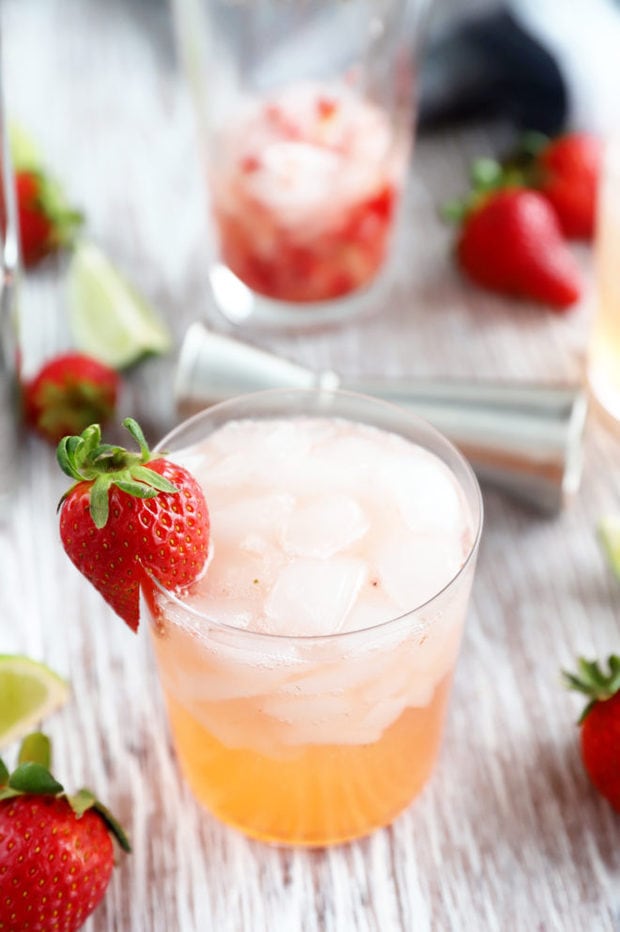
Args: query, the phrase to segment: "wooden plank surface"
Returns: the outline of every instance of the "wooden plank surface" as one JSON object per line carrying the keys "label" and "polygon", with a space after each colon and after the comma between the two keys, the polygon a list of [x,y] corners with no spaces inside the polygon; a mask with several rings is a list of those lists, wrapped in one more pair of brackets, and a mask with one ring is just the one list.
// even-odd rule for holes
{"label": "wooden plank surface", "polygon": [[[620,648],[620,587],[611,577],[594,536],[597,520],[620,506],[620,438],[594,414],[588,426],[585,473],[578,499],[560,518],[543,520],[495,492],[485,493],[486,527],[468,627],[441,758],[433,781],[416,804],[391,827],[362,842],[323,852],[283,851],[250,842],[222,827],[197,807],[180,779],[172,752],[146,631],[132,638],[71,566],[58,544],[55,504],[64,486],[50,449],[31,437],[25,444],[22,481],[7,523],[0,530],[0,652],[19,651],[43,659],[72,681],[73,701],[48,724],[56,746],[56,766],[66,784],[90,784],[108,801],[131,831],[135,851],[117,870],[104,904],[86,927],[91,932],[375,932],[443,930],[606,932],[620,929],[620,821],[589,786],[578,757],[576,719],[579,701],[561,688],[558,671],[579,653],[602,656]],[[205,316],[204,198],[189,103],[175,63],[167,6],[145,0],[3,0],[2,9],[6,91],[10,112],[40,139],[50,165],[87,213],[89,232],[169,320],[178,342],[189,322]],[[261,337],[259,341],[305,364],[339,368],[351,374],[500,376],[556,380],[581,376],[591,302],[565,317],[491,298],[462,285],[449,259],[450,232],[437,220],[438,203],[463,189],[469,157],[493,150],[505,127],[451,132],[421,140],[415,156],[404,231],[396,258],[394,297],[377,315],[345,328],[301,336]],[[26,280],[23,301],[27,368],[63,343],[63,299],[57,267]],[[143,365],[127,381],[121,413],[139,416],[153,441],[173,422],[172,356]]]}

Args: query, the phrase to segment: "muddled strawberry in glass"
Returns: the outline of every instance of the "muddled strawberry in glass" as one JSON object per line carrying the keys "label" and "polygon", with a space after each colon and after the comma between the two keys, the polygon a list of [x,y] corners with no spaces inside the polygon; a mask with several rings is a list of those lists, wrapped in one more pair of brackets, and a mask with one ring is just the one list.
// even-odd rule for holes
{"label": "muddled strawberry in glass", "polygon": [[299,84],[247,106],[233,127],[227,126],[219,133],[215,148],[217,154],[210,171],[210,184],[221,259],[244,284],[263,296],[290,302],[316,302],[341,297],[368,284],[380,270],[386,256],[406,160],[406,147],[397,141],[386,113],[344,85]]}

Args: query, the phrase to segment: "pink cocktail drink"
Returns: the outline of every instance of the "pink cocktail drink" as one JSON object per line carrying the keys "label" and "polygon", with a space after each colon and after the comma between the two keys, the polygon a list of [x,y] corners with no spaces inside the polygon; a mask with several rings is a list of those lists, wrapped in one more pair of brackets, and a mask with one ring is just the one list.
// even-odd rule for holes
{"label": "pink cocktail drink", "polygon": [[164,442],[203,485],[211,513],[213,546],[206,572],[181,599],[156,587],[146,597],[153,621],[154,643],[180,763],[198,798],[222,820],[262,839],[297,844],[325,844],[357,837],[391,821],[424,786],[436,757],[472,579],[481,519],[479,492],[470,470],[449,444],[427,426],[393,407],[352,395],[278,391],[207,411]]}
{"label": "pink cocktail drink", "polygon": [[397,138],[385,111],[342,84],[301,83],[261,99],[255,99],[228,119],[211,143],[210,188],[221,259],[244,284],[260,295],[286,302],[320,302],[342,297],[365,286],[377,275],[386,257],[406,164],[406,145]]}

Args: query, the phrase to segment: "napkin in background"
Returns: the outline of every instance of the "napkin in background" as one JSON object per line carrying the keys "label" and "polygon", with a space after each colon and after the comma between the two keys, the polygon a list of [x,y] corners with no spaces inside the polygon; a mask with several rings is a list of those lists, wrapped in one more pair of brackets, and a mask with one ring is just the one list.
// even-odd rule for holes
{"label": "napkin in background", "polygon": [[474,17],[453,18],[428,36],[421,67],[419,124],[421,132],[455,120],[501,116],[512,120],[519,129],[537,130],[553,135],[568,127],[603,134],[620,126],[620,82],[618,78],[618,55],[620,51],[620,0],[506,0],[501,5]]}

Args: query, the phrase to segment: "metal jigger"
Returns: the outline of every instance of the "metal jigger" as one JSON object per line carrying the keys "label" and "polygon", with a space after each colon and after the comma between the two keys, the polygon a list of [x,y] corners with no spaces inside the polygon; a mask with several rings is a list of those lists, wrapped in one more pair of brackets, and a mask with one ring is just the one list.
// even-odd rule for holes
{"label": "metal jigger", "polygon": [[550,386],[501,382],[422,379],[390,380],[345,378],[332,371],[316,372],[235,339],[210,331],[198,321],[188,328],[180,353],[175,386],[175,395],[179,413],[185,417],[209,405],[244,393],[272,388],[317,388],[329,391],[339,388],[374,396],[411,409],[447,436],[466,456],[481,481],[492,483],[536,508],[551,513],[559,511],[578,489],[582,468],[582,441],[587,412],[587,396],[580,386]]}

